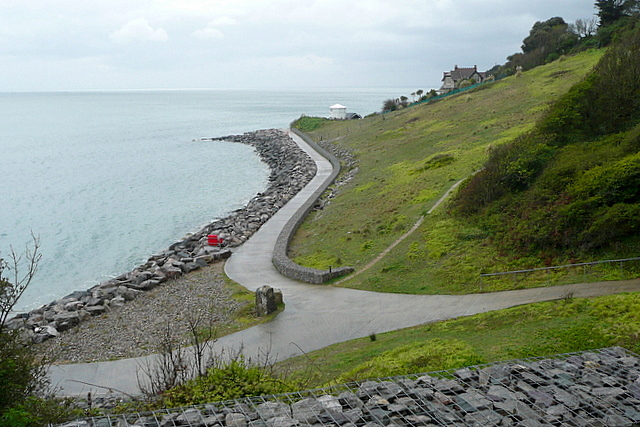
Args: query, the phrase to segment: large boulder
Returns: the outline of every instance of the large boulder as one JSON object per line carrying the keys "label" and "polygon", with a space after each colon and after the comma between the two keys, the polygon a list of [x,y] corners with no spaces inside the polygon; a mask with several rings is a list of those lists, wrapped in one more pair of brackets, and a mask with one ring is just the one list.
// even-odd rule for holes
{"label": "large boulder", "polygon": [[282,294],[279,290],[275,290],[271,286],[265,285],[256,290],[255,296],[256,298],[256,308],[258,317],[266,316],[276,311],[278,303],[282,301]]}
{"label": "large boulder", "polygon": [[54,318],[55,323],[57,331],[62,332],[67,330],[79,324],[80,322],[80,317],[78,312],[72,311],[74,312],[64,312],[57,314]]}

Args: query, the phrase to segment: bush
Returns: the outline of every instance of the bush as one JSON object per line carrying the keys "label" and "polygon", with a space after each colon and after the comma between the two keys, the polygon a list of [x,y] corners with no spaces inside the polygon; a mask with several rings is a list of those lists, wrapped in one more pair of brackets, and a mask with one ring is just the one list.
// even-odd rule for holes
{"label": "bush", "polygon": [[511,143],[499,146],[491,151],[484,169],[465,183],[452,203],[452,212],[462,216],[473,217],[485,228],[499,249],[513,253],[514,257],[538,256],[541,252],[554,257],[565,251],[564,259],[611,246],[624,249],[626,239],[632,239],[639,232],[640,191],[640,28],[626,32],[605,54],[592,73],[553,105],[534,130]]}
{"label": "bush", "polygon": [[619,240],[631,235],[636,235],[640,229],[640,205],[619,203],[614,205],[609,208],[599,210],[594,213],[594,220],[591,225],[584,233],[582,240],[585,244],[594,247],[600,247]]}
{"label": "bush", "polygon": [[30,396],[41,390],[44,382],[44,373],[43,368],[38,365],[35,357],[29,346],[24,343],[18,333],[8,331],[0,332],[0,414],[12,406],[23,402]]}
{"label": "bush", "polygon": [[383,112],[389,112],[397,110],[399,107],[397,100],[393,99],[388,99],[383,102],[382,111]]}
{"label": "bush", "polygon": [[165,406],[172,407],[236,399],[254,396],[278,394],[293,391],[294,386],[274,376],[267,367],[252,365],[241,357],[220,366],[209,368],[206,376],[199,377],[184,384],[167,391],[164,396]]}
{"label": "bush", "polygon": [[294,121],[291,125],[291,127],[298,129],[303,132],[309,132],[314,130],[320,127],[329,121],[328,119],[320,117],[301,116],[298,120]]}
{"label": "bush", "polygon": [[86,415],[82,410],[72,407],[72,400],[44,399],[31,396],[23,402],[8,409],[0,414],[0,425],[4,426],[19,427],[34,427],[51,425],[53,423],[62,423],[71,419],[78,418]]}
{"label": "bush", "polygon": [[[33,248],[26,247],[24,254],[16,253],[12,247],[7,261],[0,257],[0,419],[2,425],[21,426],[27,426],[44,424],[44,420],[38,414],[46,405],[47,401],[34,397],[44,393],[47,383],[44,364],[31,349],[31,342],[17,330],[9,330],[6,326],[6,322],[13,308],[31,282],[36,272],[41,256],[39,249],[39,239],[33,235]],[[11,272],[11,280],[5,277],[6,272]]]}
{"label": "bush", "polygon": [[550,63],[555,61],[559,59],[560,57],[560,55],[558,53],[554,52],[550,54],[549,54],[545,60],[545,63]]}

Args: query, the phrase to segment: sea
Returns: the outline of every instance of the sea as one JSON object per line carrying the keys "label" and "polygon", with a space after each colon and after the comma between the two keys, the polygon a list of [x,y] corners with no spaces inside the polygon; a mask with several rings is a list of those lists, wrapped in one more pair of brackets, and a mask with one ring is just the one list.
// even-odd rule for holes
{"label": "sea", "polygon": [[[0,92],[0,258],[8,259],[11,251],[20,254],[33,245],[32,235],[38,239],[42,257],[32,281],[14,308],[17,313],[30,310],[128,271],[188,234],[244,205],[267,185],[269,170],[251,147],[238,143],[202,140],[270,128],[285,128],[301,115],[329,117],[329,106],[338,103],[363,116],[380,111],[385,99],[408,95],[416,89],[400,88],[338,88],[298,90],[159,90],[48,92]],[[14,281],[13,271],[5,269],[4,278]],[[26,263],[17,272],[26,272]]]}

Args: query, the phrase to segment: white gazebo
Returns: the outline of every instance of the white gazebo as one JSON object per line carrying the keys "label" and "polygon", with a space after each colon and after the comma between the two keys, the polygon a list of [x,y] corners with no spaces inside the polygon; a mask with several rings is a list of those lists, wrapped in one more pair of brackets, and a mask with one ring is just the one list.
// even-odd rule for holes
{"label": "white gazebo", "polygon": [[346,107],[340,104],[336,104],[329,107],[330,113],[330,118],[333,119],[343,120],[347,118]]}

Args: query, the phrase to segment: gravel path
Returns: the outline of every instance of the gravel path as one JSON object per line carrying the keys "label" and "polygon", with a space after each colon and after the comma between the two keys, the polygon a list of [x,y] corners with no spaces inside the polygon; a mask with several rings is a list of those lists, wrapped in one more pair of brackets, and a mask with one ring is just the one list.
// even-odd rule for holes
{"label": "gravel path", "polygon": [[151,291],[143,293],[136,299],[106,314],[95,317],[66,332],[56,338],[34,347],[54,357],[55,363],[89,362],[142,356],[155,353],[159,342],[169,327],[173,337],[180,337],[183,344],[188,342],[188,319],[201,316],[205,323],[212,322],[214,326],[220,326],[227,322],[231,313],[240,308],[241,304],[231,298],[231,294],[225,284],[222,271],[223,263],[220,262],[168,282]]}

